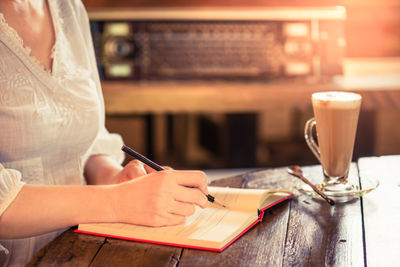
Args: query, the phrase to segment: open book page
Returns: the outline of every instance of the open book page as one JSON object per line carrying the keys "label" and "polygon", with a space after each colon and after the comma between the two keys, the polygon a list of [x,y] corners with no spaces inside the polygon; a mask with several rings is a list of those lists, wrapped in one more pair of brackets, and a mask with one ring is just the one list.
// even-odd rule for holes
{"label": "open book page", "polygon": [[274,205],[275,203],[284,198],[291,196],[292,195],[289,191],[287,192],[273,192],[275,193],[267,192],[265,193],[263,199],[262,197],[259,207],[260,211],[261,210],[268,208]]}
{"label": "open book page", "polygon": [[228,241],[240,230],[242,225],[247,225],[249,220],[254,221],[257,217],[257,213],[236,211],[227,209],[221,209],[207,208],[203,209],[196,207],[195,215],[189,216],[184,225],[161,227],[150,227],[119,223],[109,224],[104,223],[92,224],[80,224],[78,229],[82,231],[93,232],[101,234],[137,239],[147,240],[168,243],[174,243],[202,247],[210,247],[219,248],[220,244]]}
{"label": "open book page", "polygon": [[[209,193],[215,197],[219,201],[226,205],[228,209],[240,210],[257,212],[258,209],[262,209],[291,194],[283,190],[282,192],[270,191],[266,189],[251,189],[237,188],[215,187],[208,187]],[[216,204],[214,208],[219,208]]]}
{"label": "open book page", "polygon": [[219,188],[209,187],[209,193],[213,195],[219,200],[227,204],[227,208],[222,208],[212,203],[208,208],[202,209],[196,206],[196,212],[187,218],[185,224],[176,226],[160,227],[150,227],[127,224],[117,223],[112,224],[108,223],[86,224],[80,224],[77,230],[100,234],[125,238],[173,244],[177,244],[198,247],[216,248],[217,249],[222,247],[258,219],[258,215],[257,210],[265,190],[241,189],[237,190],[233,188]]}

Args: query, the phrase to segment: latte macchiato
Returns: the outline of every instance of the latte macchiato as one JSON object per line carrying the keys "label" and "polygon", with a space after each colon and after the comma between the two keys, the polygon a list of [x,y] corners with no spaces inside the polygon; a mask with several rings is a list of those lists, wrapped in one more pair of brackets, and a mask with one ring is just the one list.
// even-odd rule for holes
{"label": "latte macchiato", "polygon": [[[308,144],[318,158],[322,165],[326,179],[325,184],[346,183],[352,157],[359,114],[361,103],[361,96],[357,94],[348,92],[319,92],[312,95],[312,103],[315,119],[311,119],[307,124],[306,129],[306,140]],[[316,123],[318,146],[312,139],[310,130]]]}
{"label": "latte macchiato", "polygon": [[341,92],[321,92],[312,95],[312,101],[314,113],[316,121],[317,135],[320,150],[321,162],[327,175],[333,177],[339,177],[347,175],[352,157],[355,138],[361,102],[361,96],[355,93]]}

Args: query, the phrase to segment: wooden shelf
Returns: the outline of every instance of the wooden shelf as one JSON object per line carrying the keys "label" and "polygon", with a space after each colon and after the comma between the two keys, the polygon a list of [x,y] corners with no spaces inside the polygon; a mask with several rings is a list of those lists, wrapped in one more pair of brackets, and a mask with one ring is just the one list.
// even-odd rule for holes
{"label": "wooden shelf", "polygon": [[102,82],[107,114],[165,113],[178,113],[187,112],[192,113],[201,112],[210,113],[259,112],[287,108],[305,109],[311,107],[310,97],[313,92],[331,90],[347,90],[356,91],[363,96],[363,109],[379,109],[400,108],[400,88],[385,88],[386,86],[371,88],[369,84],[366,90],[361,87],[347,88],[332,84],[310,85],[299,85],[295,83],[279,83],[267,84],[257,83],[187,82],[150,82],[144,83],[116,82]]}
{"label": "wooden shelf", "polygon": [[243,81],[237,82],[229,81],[156,81],[140,82],[128,81],[124,82],[118,81],[102,81],[107,114],[134,114],[157,113],[241,113],[293,108],[300,109],[311,108],[310,98],[312,93],[317,91],[338,90],[356,91],[363,96],[362,108],[366,110],[389,109],[400,109],[400,77],[395,70],[400,69],[400,59],[347,59],[344,63],[345,75],[328,82],[320,82],[300,80],[291,80],[264,82]]}

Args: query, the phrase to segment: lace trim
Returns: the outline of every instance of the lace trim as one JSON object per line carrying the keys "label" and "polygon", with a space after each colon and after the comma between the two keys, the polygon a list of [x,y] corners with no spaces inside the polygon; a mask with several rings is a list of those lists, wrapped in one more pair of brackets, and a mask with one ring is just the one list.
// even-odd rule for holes
{"label": "lace trim", "polygon": [[3,199],[2,200],[0,207],[0,217],[3,213],[14,200],[18,194],[19,192],[25,184],[26,183],[22,182],[20,176],[19,179],[11,181],[9,182],[13,184],[8,186],[12,186],[11,190],[9,191],[7,196]]}
{"label": "lace trim", "polygon": [[[14,187],[6,198],[4,199],[3,200],[0,206],[0,216],[7,208],[14,200],[18,194],[19,192],[25,184],[25,183],[19,180],[18,183],[15,183]],[[6,255],[10,254],[9,253],[9,250],[2,245],[1,243],[0,246],[0,252],[2,252]]]}
{"label": "lace trim", "polygon": [[57,50],[54,51],[55,55],[53,56],[57,57],[56,64],[53,65],[59,72],[63,74],[58,76],[57,79],[60,84],[65,84],[66,81],[73,80],[78,77],[82,77],[90,75],[87,70],[72,60],[74,57],[71,52],[72,52],[69,42],[71,41],[66,35],[68,25],[64,25],[65,16],[68,16],[68,10],[63,10],[64,6],[56,6],[60,4],[55,1],[48,1],[49,5],[50,11],[52,11],[53,23],[58,26],[54,28],[56,28],[57,40]]}
{"label": "lace trim", "polygon": [[54,5],[54,1],[47,1],[51,18],[52,19],[53,27],[55,35],[55,42],[53,48],[52,48],[50,56],[53,60],[53,65],[52,63],[53,71],[54,73],[55,71],[56,65],[56,61],[54,60],[60,52],[59,53],[60,48],[59,48],[61,43],[62,45],[60,28],[61,28],[64,22],[62,18],[59,14],[59,10]]}
{"label": "lace trim", "polygon": [[0,11],[0,36],[3,35],[5,39],[6,45],[10,47],[13,52],[23,60],[28,69],[30,69],[45,86],[52,91],[60,86],[67,86],[68,81],[72,80],[78,77],[82,79],[87,76],[91,76],[91,70],[81,66],[74,61],[74,57],[71,53],[70,46],[70,40],[66,35],[69,29],[65,22],[69,19],[64,16],[68,15],[70,10],[63,10],[67,2],[59,1],[61,2],[48,0],[49,9],[53,22],[56,39],[51,54],[53,60],[52,69],[50,70],[45,69],[44,66],[33,57],[29,55],[30,50],[26,51],[23,45],[23,41],[20,37],[17,32],[12,33],[12,29],[6,22],[2,13]]}
{"label": "lace trim", "polygon": [[0,23],[2,23],[5,27],[7,29],[8,33],[12,40],[19,44],[25,52],[25,53],[29,55],[31,53],[31,49],[28,47],[24,46],[23,40],[22,39],[16,31],[10,26],[8,24],[6,21],[4,16],[3,13],[0,13]]}
{"label": "lace trim", "polygon": [[[33,61],[43,70],[48,73],[51,74],[52,70],[51,69],[47,69],[35,56],[31,55],[31,49],[29,46],[25,46],[23,40],[15,29],[8,25],[3,13],[0,13],[0,22],[4,27],[9,35],[10,38],[21,47],[25,54]],[[58,32],[56,24],[57,19],[53,19],[53,24],[55,35],[55,41],[50,54],[50,58],[53,59],[52,65],[54,65],[54,57],[58,42]],[[53,18],[53,15],[52,11],[51,9],[51,14]],[[58,20],[58,14],[56,15],[54,14],[57,18]],[[58,12],[53,12],[56,13]]]}

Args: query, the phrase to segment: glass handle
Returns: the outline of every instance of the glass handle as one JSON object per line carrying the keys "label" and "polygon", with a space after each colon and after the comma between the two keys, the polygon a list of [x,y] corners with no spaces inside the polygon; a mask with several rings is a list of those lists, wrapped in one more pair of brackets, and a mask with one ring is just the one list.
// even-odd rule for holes
{"label": "glass handle", "polygon": [[310,118],[306,123],[304,132],[305,140],[310,149],[319,161],[321,162],[319,148],[313,136],[313,128],[315,127],[316,123],[315,118]]}

